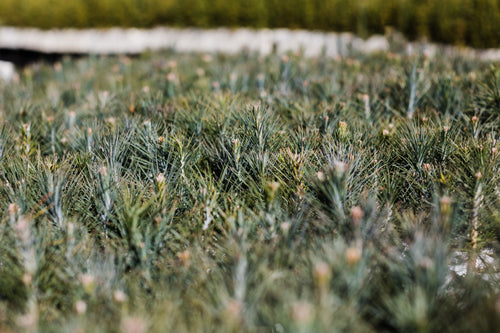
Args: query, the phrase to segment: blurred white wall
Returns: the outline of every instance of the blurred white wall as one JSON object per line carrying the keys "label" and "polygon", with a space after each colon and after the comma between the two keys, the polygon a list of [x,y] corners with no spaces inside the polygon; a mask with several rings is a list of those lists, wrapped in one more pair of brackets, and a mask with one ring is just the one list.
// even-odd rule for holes
{"label": "blurred white wall", "polygon": [[73,29],[44,31],[35,29],[21,29],[3,26],[0,30],[0,48],[23,49],[51,53],[95,53],[100,54],[123,53],[139,53],[149,50],[165,49],[170,48],[180,52],[220,52],[232,54],[245,50],[267,54],[275,50],[279,53],[303,51],[305,56],[317,56],[324,52],[330,56],[341,55],[351,49],[364,52],[383,51],[388,50],[388,42],[384,36],[375,36],[365,41],[349,33],[330,33],[299,30],[277,29],[263,29],[259,30],[245,29],[189,29],[157,28],[148,30],[144,29],[120,29],[116,28],[99,30],[95,29],[83,30],[77,30]]}

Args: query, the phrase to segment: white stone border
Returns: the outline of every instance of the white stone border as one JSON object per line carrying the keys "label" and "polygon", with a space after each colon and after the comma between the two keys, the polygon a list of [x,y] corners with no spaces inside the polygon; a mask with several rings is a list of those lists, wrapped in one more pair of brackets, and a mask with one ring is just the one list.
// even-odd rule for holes
{"label": "white stone border", "polygon": [[[275,50],[279,53],[303,50],[305,57],[313,57],[324,53],[333,57],[347,54],[349,50],[366,53],[389,50],[389,42],[384,36],[376,35],[364,40],[350,33],[341,33],[280,29],[229,29],[225,28],[213,29],[198,29],[188,28],[184,29],[161,27],[151,29],[121,28],[79,30],[75,29],[65,29],[43,30],[28,28],[0,27],[0,48],[21,49],[50,53],[115,54],[125,53],[138,54],[148,50],[173,49],[179,52],[219,52],[232,54],[245,50],[267,54]],[[475,57],[481,60],[500,61],[500,49],[476,50],[469,48],[451,48],[453,52],[458,52],[466,56]],[[432,57],[438,47],[432,43],[424,45]],[[408,48],[411,53],[411,43]]]}
{"label": "white stone border", "polygon": [[[159,27],[151,29],[122,28],[98,29],[64,29],[42,30],[30,28],[0,27],[0,48],[21,49],[50,53],[65,53],[118,54],[123,53],[138,54],[148,50],[173,49],[179,52],[219,52],[232,54],[245,50],[267,54],[275,50],[279,53],[302,50],[307,57],[318,56],[324,52],[329,56],[345,55],[349,50],[366,53],[389,50],[389,42],[384,36],[376,35],[364,40],[350,33],[340,33],[282,29],[229,29],[225,28],[211,29],[177,28]],[[483,60],[500,61],[500,49],[477,50],[469,48],[452,48],[452,52],[456,52]],[[434,44],[426,44],[425,47],[433,54],[438,47]],[[408,48],[410,53],[411,43]]]}
{"label": "white stone border", "polygon": [[126,53],[135,54],[148,50],[173,49],[179,52],[220,52],[233,54],[245,49],[255,53],[268,54],[275,49],[278,53],[302,50],[306,56],[317,56],[324,52],[330,56],[334,56],[345,53],[350,48],[364,52],[387,51],[389,46],[385,36],[375,36],[365,41],[349,33],[331,33],[300,30],[277,29],[273,30],[267,29],[256,30],[246,29],[181,29],[161,27],[150,29],[123,29],[115,28],[99,30],[95,29],[83,30],[70,29],[62,30],[43,30],[23,28],[0,27],[0,48],[23,49],[49,53],[83,53],[106,54]]}

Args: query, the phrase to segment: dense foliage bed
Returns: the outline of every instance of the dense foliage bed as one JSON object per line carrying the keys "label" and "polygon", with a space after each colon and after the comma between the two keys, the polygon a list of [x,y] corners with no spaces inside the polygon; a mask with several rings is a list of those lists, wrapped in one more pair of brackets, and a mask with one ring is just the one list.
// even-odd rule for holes
{"label": "dense foliage bed", "polygon": [[13,83],[0,83],[0,207],[0,330],[85,331],[165,332],[200,331],[351,332],[386,331],[492,332],[499,327],[500,303],[498,254],[500,234],[499,143],[500,109],[499,70],[490,64],[439,52],[434,58],[395,51],[388,54],[358,55],[335,59],[326,58],[306,59],[299,54],[261,56],[243,53],[237,56],[160,53],[145,54],[137,58],[113,57],[66,58],[53,64],[35,64],[23,69]]}

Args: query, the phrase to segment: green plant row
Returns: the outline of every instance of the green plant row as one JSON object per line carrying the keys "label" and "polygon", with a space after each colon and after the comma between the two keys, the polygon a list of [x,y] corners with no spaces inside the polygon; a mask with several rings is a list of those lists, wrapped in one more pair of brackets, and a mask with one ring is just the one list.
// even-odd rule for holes
{"label": "green plant row", "polygon": [[37,63],[20,70],[19,77],[0,86],[0,332],[388,332],[495,332],[500,325],[500,71],[491,64],[465,59],[439,49],[435,59],[395,50],[386,54],[308,59],[299,54],[261,56],[247,53],[237,55],[153,53],[134,58],[116,57],[65,58],[53,64]]}
{"label": "green plant row", "polygon": [[78,0],[71,1],[53,0],[2,0],[0,4],[0,24],[18,26],[30,26],[44,28],[79,27],[107,27],[111,26],[136,27],[150,27],[158,25],[190,26],[199,27],[217,27],[221,26],[236,27],[275,28],[280,27],[310,29],[330,31],[348,31],[357,33],[363,36],[384,33],[386,27],[392,27],[404,33],[410,38],[426,37],[435,41],[454,44],[469,45],[476,47],[500,47],[500,2],[496,0],[445,0],[441,1],[423,0],[319,0],[216,0],[212,1],[200,0]]}

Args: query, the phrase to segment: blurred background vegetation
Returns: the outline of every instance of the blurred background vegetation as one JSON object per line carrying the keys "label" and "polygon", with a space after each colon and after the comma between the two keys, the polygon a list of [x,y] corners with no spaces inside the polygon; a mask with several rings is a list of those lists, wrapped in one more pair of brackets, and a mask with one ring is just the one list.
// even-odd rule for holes
{"label": "blurred background vegetation", "polygon": [[234,27],[276,28],[280,27],[310,29],[330,31],[350,31],[365,37],[371,34],[384,33],[387,27],[392,27],[402,32],[411,39],[424,37],[439,42],[478,47],[500,47],[500,0],[298,0],[104,0],[1,0],[0,5],[0,25],[25,26],[44,28],[121,26],[126,27],[150,27],[159,25],[206,27],[217,27],[221,26]]}

